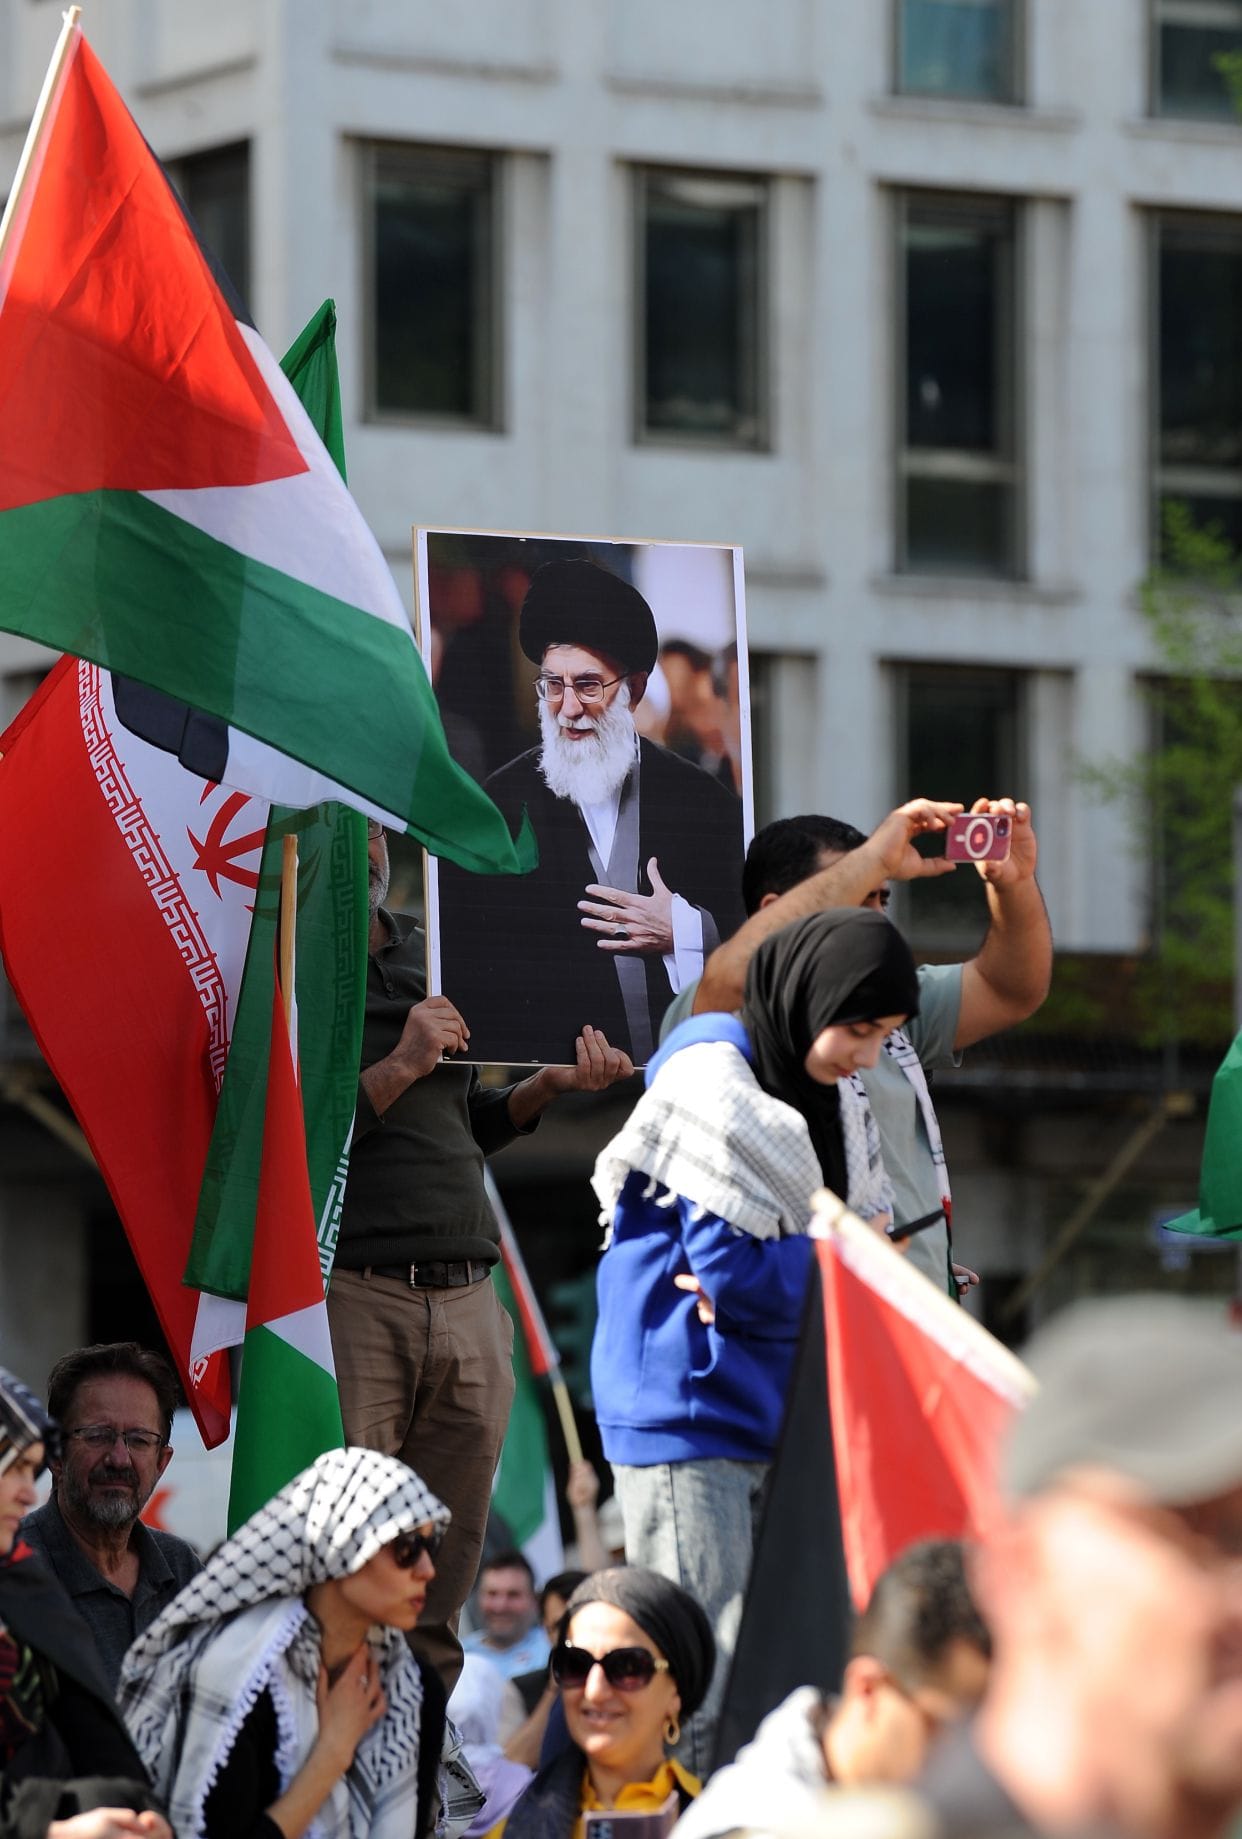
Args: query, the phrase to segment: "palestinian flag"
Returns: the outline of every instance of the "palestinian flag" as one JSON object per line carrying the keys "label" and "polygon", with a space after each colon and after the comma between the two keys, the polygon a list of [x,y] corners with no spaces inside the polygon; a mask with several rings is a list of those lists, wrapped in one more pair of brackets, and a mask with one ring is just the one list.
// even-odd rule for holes
{"label": "palestinian flag", "polygon": [[564,1554],[545,1412],[538,1381],[556,1371],[559,1361],[502,1200],[489,1172],[485,1172],[485,1184],[500,1229],[502,1258],[493,1275],[498,1296],[513,1320],[515,1396],[493,1490],[493,1505],[531,1565],[540,1583],[564,1568]]}
{"label": "palestinian flag", "polygon": [[[340,1221],[354,1119],[365,994],[369,913],[365,822],[355,810],[331,801],[301,811],[273,806],[253,900],[253,916],[230,1054],[207,1155],[185,1281],[198,1289],[245,1304],[250,1284],[251,1241],[257,1214],[265,1124],[271,1013],[284,837],[296,837],[298,858],[295,1000],[299,1018],[299,1075],[310,1184],[325,1283],[330,1272]],[[335,349],[335,308],[330,300],[317,312],[281,363],[343,477],[345,470]],[[199,1356],[214,1352],[214,1336],[233,1327],[218,1311],[204,1311],[193,1349]]]}
{"label": "palestinian flag", "polygon": [[173,191],[71,14],[64,29],[0,230],[0,625],[163,692],[180,705],[184,763],[204,777],[292,806],[343,796],[469,870],[518,872],[535,861],[529,829],[514,845],[500,812],[449,756],[430,686],[387,564],[289,384],[235,301],[228,301]]}
{"label": "palestinian flag", "polygon": [[825,1193],[817,1198],[817,1253],[779,1448],[774,1462],[717,1735],[716,1768],[729,1761],[773,1708],[800,1684],[837,1691],[848,1654],[851,1609],[864,1607],[880,1574],[908,1545],[925,1538],[969,1538],[983,1533],[996,1509],[996,1450],[1005,1427],[1030,1396],[1035,1382],[1018,1360],[886,1242]]}
{"label": "palestinian flag", "polygon": [[307,1147],[295,1068],[295,1050],[277,977],[273,989],[264,1132],[227,1523],[230,1533],[327,1449],[342,1446],[344,1441],[307,1166]]}

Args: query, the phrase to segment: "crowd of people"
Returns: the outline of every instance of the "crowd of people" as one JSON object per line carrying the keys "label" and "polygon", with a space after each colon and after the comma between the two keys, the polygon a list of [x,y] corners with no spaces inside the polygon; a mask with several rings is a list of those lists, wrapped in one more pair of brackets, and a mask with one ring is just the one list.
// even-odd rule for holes
{"label": "crowd of people", "polygon": [[[347,1839],[583,1839],[590,1821],[699,1839],[820,1832],[932,1836],[1111,1833],[1136,1839],[1226,1839],[1242,1803],[1242,1341],[1212,1306],[1155,1297],[1082,1305],[1038,1334],[1029,1356],[1040,1390],[1015,1423],[997,1480],[997,1512],[971,1545],[932,1536],[897,1554],[853,1627],[839,1681],[808,1681],[767,1715],[737,1756],[721,1757],[718,1729],[811,1277],[810,1200],[826,1186],[951,1299],[974,1280],[953,1257],[951,1184],[927,1074],[984,1037],[1032,1015],[1048,991],[1052,951],[1028,806],[981,797],[973,809],[1009,821],[1008,856],[978,862],[990,923],[968,963],[919,968],[886,911],[893,882],[954,872],[916,845],[948,828],[961,806],[914,798],[867,835],[822,815],[770,824],[707,905],[660,881],[645,894],[610,884],[604,868],[640,856],[638,770],[648,795],[665,767],[631,722],[656,656],[654,626],[636,590],[615,584],[584,612],[581,568],[533,580],[520,641],[537,665],[544,747],[521,764],[558,808],[532,898],[575,896],[563,928],[582,935],[616,984],[609,1019],[570,1011],[554,957],[523,990],[574,1053],[507,1086],[486,1085],[469,1059],[473,1023],[448,994],[428,994],[421,924],[387,908],[387,839],[370,825],[370,955],[355,1129],[329,1307],[346,1447],[321,1456],[206,1559],[140,1518],[170,1460],[176,1381],[162,1356],[127,1342],[72,1351],[51,1372],[46,1409],[19,1379],[0,1370],[0,1839]],[[621,1525],[603,1536],[589,1464],[570,1474],[579,1568],[539,1580],[521,1550],[485,1548],[491,1490],[513,1396],[512,1324],[490,1281],[500,1250],[483,1164],[563,1097],[630,1079],[643,1059],[645,1088],[594,1170],[606,1222],[591,1385]],[[477,1582],[477,1626],[462,1639],[458,1619]]]}

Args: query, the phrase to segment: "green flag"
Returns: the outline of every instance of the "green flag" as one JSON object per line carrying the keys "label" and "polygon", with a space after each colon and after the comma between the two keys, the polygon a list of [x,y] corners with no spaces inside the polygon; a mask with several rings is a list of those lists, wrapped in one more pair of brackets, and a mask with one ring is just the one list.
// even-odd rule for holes
{"label": "green flag", "polygon": [[1198,1209],[1167,1223],[1170,1231],[1223,1238],[1242,1237],[1242,1033],[1238,1034],[1214,1078],[1209,1107],[1201,1167]]}

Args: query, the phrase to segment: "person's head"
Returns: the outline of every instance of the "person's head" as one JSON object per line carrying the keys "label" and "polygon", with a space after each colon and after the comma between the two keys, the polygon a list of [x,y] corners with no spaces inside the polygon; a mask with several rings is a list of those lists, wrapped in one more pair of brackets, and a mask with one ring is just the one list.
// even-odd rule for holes
{"label": "person's head", "polygon": [[387,897],[390,880],[390,867],[386,834],[383,826],[378,820],[370,819],[367,826],[369,919],[373,922],[379,909]]}
{"label": "person's head", "polygon": [[591,1767],[628,1781],[649,1780],[663,1757],[665,1745],[677,1742],[681,1725],[701,1706],[715,1666],[715,1645],[709,1621],[700,1605],[685,1590],[655,1572],[639,1567],[617,1567],[589,1576],[569,1597],[563,1635],[552,1653],[552,1675],[559,1687],[569,1734]]}
{"label": "person's head", "polygon": [[37,1502],[36,1481],[46,1461],[59,1451],[59,1428],[30,1390],[6,1370],[0,1367],[0,1562],[7,1558],[13,1548],[22,1519]]}
{"label": "person's head", "polygon": [[51,1464],[58,1505],[67,1519],[83,1529],[129,1530],[137,1520],[173,1455],[170,1439],[178,1392],[172,1370],[164,1356],[135,1342],[94,1344],[65,1355],[53,1368],[48,1382],[49,1410],[62,1426],[62,1452]]}
{"label": "person's head", "polygon": [[519,616],[519,642],[525,655],[539,666],[536,679],[542,739],[540,770],[553,794],[580,804],[599,802],[619,788],[632,764],[636,740],[632,711],[640,703],[657,656],[658,639],[651,609],[637,589],[587,557],[545,563],[533,576]]}
{"label": "person's head", "polygon": [[540,1623],[550,1644],[557,1638],[562,1618],[573,1590],[589,1575],[584,1570],[569,1570],[553,1576],[546,1581],[539,1593],[538,1602]]}
{"label": "person's head", "polygon": [[515,1548],[498,1553],[484,1565],[480,1577],[478,1596],[479,1613],[489,1645],[502,1649],[515,1645],[534,1627],[539,1613],[539,1605],[535,1590],[533,1570],[523,1554]]}
{"label": "person's head", "polygon": [[983,1545],[973,1581],[997,1648],[994,1681],[982,1715],[995,1751],[1014,1746],[1004,1709],[1024,1698],[1026,1741],[1083,1739],[1072,1764],[1062,1769],[1068,1786],[1113,1816],[1139,1803],[1155,1816],[1152,1831],[1175,1830],[1187,1808],[1212,1809],[1223,1819],[1242,1803],[1242,1359],[1242,1337],[1228,1325],[1221,1305],[1159,1295],[1079,1303],[1035,1335],[1027,1355],[1040,1389],[1013,1425],[1001,1469],[1009,1504],[1002,1522]]}
{"label": "person's head", "polygon": [[[854,826],[831,817],[811,813],[774,821],[757,831],[749,847],[743,869],[743,901],[748,916],[772,904],[778,898],[866,842],[864,834]],[[860,905],[884,912],[889,904],[890,890],[887,881],[868,891]]]}
{"label": "person's head", "polygon": [[884,1037],[918,1010],[918,984],[911,952],[896,930],[879,914],[857,907],[827,910],[795,922],[763,941],[752,956],[746,976],[743,1017],[756,1045],[759,1076],[765,1086],[778,1070],[784,1081],[778,1096],[789,1096],[808,1080],[823,1087],[876,1063]]}
{"label": "person's head", "polygon": [[839,1703],[825,1731],[824,1748],[832,1778],[847,1785],[909,1782],[916,1777],[935,1738],[945,1726],[975,1709],[985,1689],[991,1649],[990,1639],[969,1592],[961,1545],[955,1541],[927,1541],[909,1548],[879,1577],[868,1605],[855,1624]]}

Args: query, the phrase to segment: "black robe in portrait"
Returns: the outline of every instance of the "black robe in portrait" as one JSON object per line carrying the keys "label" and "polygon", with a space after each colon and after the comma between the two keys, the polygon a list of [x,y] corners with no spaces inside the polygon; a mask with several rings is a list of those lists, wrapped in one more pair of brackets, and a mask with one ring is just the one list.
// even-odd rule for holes
{"label": "black robe in portrait", "polygon": [[[493,773],[485,788],[499,806],[516,836],[524,809],[529,813],[539,850],[539,866],[527,876],[477,876],[439,865],[442,991],[457,1005],[471,1030],[469,1059],[506,1065],[537,1061],[573,1063],[575,1038],[586,1023],[602,1029],[612,1044],[634,1051],[612,955],[598,949],[599,935],[583,929],[577,904],[598,878],[590,857],[591,835],[577,806],[552,794],[539,772],[537,747]],[[733,933],[742,922],[743,815],[740,799],[701,769],[644,739],[639,754],[639,893],[651,893],[646,864],[655,856],[665,885],[703,913],[706,951]],[[653,1039],[673,994],[663,960],[656,955],[643,960]]]}

